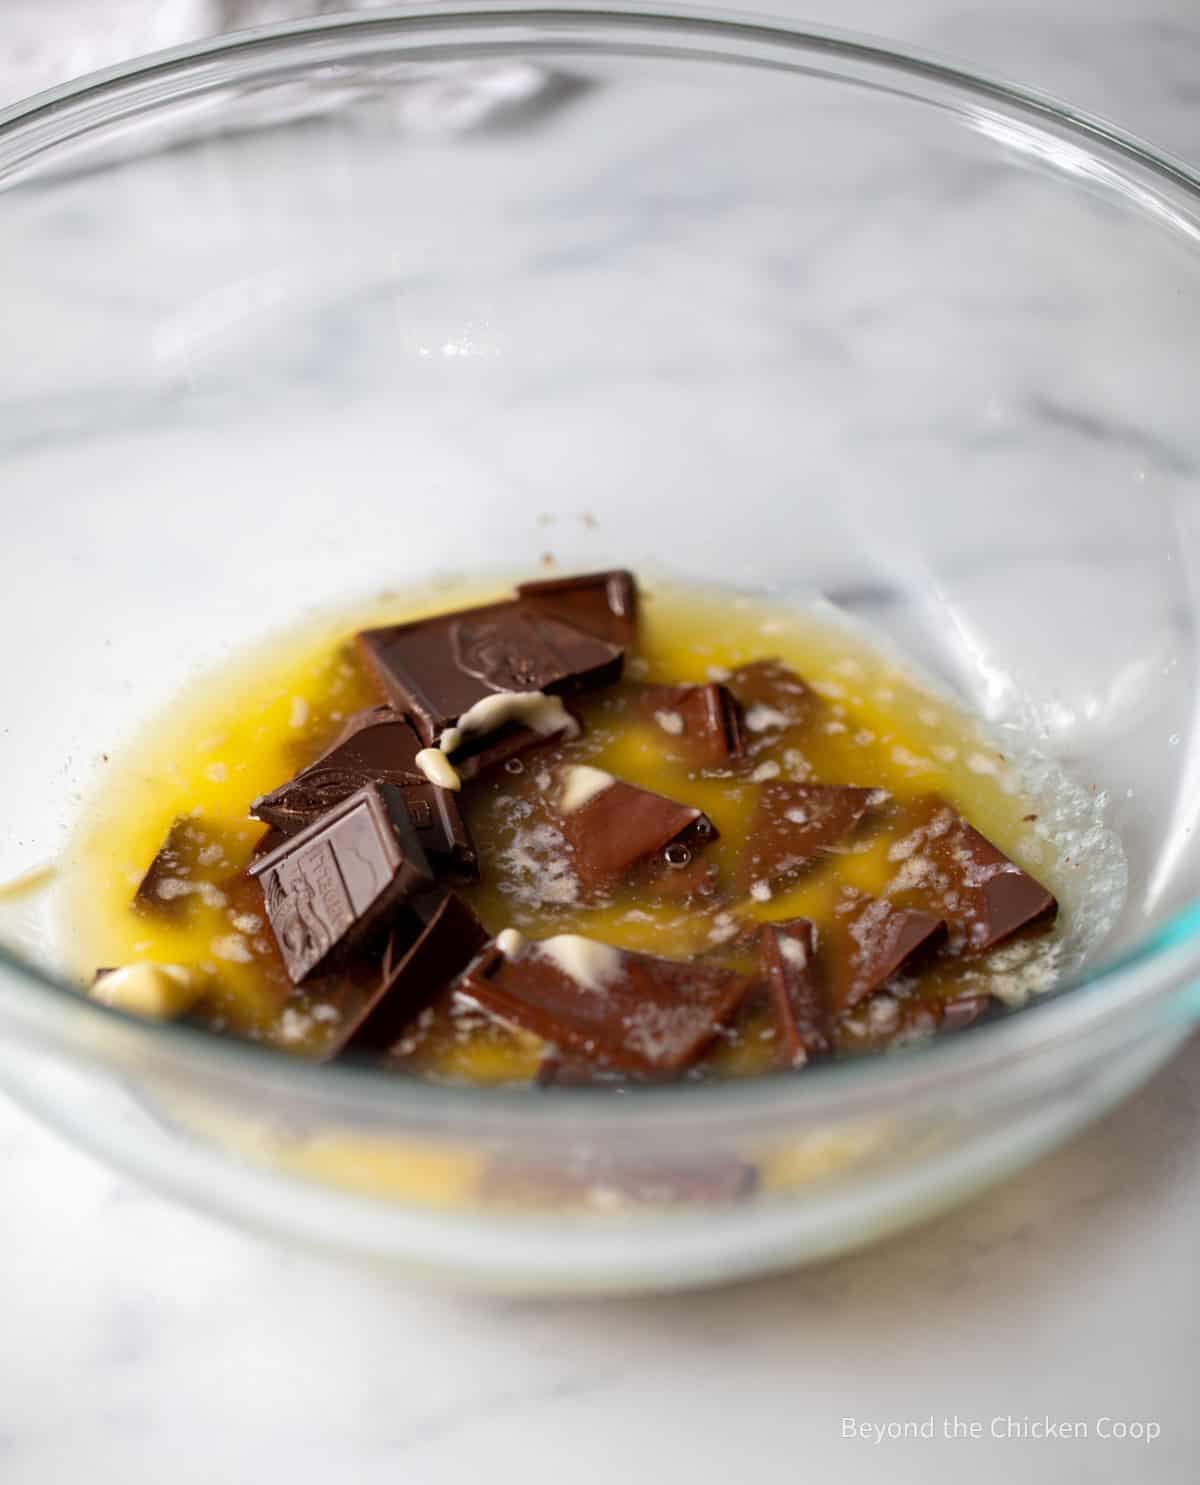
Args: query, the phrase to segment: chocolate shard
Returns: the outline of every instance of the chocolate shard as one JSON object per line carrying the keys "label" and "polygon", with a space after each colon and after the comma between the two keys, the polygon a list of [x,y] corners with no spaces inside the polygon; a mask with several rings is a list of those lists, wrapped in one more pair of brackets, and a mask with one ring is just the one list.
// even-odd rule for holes
{"label": "chocolate shard", "polygon": [[362,949],[406,907],[412,897],[433,887],[434,878],[399,791],[391,784],[370,784],[336,805],[315,822],[251,864],[249,871],[262,887],[267,914],[290,978],[297,983],[334,968],[351,954]]}
{"label": "chocolate shard", "polygon": [[377,706],[354,714],[324,753],[287,783],[252,802],[250,813],[288,835],[306,826],[318,816],[369,783],[423,784],[428,781],[414,761],[423,744],[405,716],[389,706]]}
{"label": "chocolate shard", "polygon": [[952,947],[963,953],[982,953],[1023,931],[1049,928],[1059,909],[1055,897],[969,824],[944,799],[931,795],[916,802],[909,811],[901,835],[890,851],[900,868],[888,892],[894,899],[945,919],[950,926]]}
{"label": "chocolate shard", "polygon": [[[457,893],[445,893],[413,940],[407,924],[389,936],[379,969],[377,981],[351,1014],[344,1015],[336,1038],[326,1054],[326,1060],[348,1053],[385,1053],[403,1034],[410,1022],[437,999],[489,940],[477,915]],[[416,903],[418,914],[423,905]]]}
{"label": "chocolate shard", "polygon": [[747,982],[734,972],[718,967],[681,963],[612,947],[571,935],[525,944],[509,954],[493,943],[477,957],[455,987],[489,1011],[545,1039],[575,1059],[594,1059],[599,1065],[619,1071],[677,1073],[689,1067],[735,1011],[748,989]]}
{"label": "chocolate shard", "polygon": [[607,1210],[624,1207],[701,1206],[723,1205],[748,1200],[758,1188],[757,1168],[734,1154],[704,1154],[691,1159],[676,1157],[613,1158],[587,1151],[572,1158],[546,1161],[499,1159],[488,1165],[480,1184],[481,1199],[499,1204],[541,1207],[584,1207]]}
{"label": "chocolate shard", "polygon": [[627,646],[633,643],[637,635],[638,615],[638,590],[633,574],[625,570],[612,570],[574,576],[523,583],[516,590],[519,599],[528,609],[560,619],[613,644]]}
{"label": "chocolate shard", "polygon": [[822,958],[830,1006],[836,1017],[846,1013],[883,987],[901,972],[912,972],[946,940],[946,922],[921,912],[897,907],[886,898],[875,898],[851,889],[845,893],[835,912],[836,938]]}
{"label": "chocolate shard", "polygon": [[215,831],[201,818],[187,816],[176,819],[136,890],[132,906],[140,914],[179,923],[185,921],[197,900],[215,908],[225,905],[221,891],[206,874],[228,862],[238,854],[223,833]]}
{"label": "chocolate shard", "polygon": [[744,716],[744,728],[750,735],[749,742],[758,734],[769,735],[803,723],[811,716],[816,696],[798,674],[778,660],[766,659],[745,664],[733,670],[727,681],[728,688],[742,708]]}
{"label": "chocolate shard", "polygon": [[876,801],[886,798],[881,791],[857,787],[797,783],[779,780],[762,783],[745,850],[739,868],[739,880],[744,891],[761,881],[773,889],[794,881],[818,856],[837,845],[855,830]]}
{"label": "chocolate shard", "polygon": [[406,718],[390,706],[378,706],[355,714],[324,753],[287,784],[253,802],[249,813],[266,821],[284,835],[296,833],[349,795],[371,782],[391,784],[401,789],[415,831],[438,877],[460,885],[478,879],[478,857],[455,793],[432,785],[414,761],[423,744]]}
{"label": "chocolate shard", "polygon": [[426,746],[435,744],[442,732],[479,700],[496,693],[542,691],[565,695],[612,683],[620,677],[625,652],[619,647],[551,616],[531,613],[514,601],[363,632],[357,636],[357,645],[391,702],[410,716]]}
{"label": "chocolate shard", "polygon": [[644,867],[655,877],[690,868],[698,852],[718,837],[717,829],[702,811],[612,777],[575,808],[570,808],[572,787],[570,770],[561,770],[560,777],[566,776],[561,797],[563,805],[558,827],[572,848],[575,871],[584,887],[599,888],[615,885],[636,868]]}
{"label": "chocolate shard", "polygon": [[781,1059],[787,1066],[802,1066],[815,1056],[831,1049],[830,1015],[817,965],[817,929],[809,919],[798,918],[763,925],[760,938],[762,966],[766,981],[768,998],[776,1024]]}
{"label": "chocolate shard", "polygon": [[665,752],[678,752],[696,767],[705,768],[719,767],[743,755],[745,750],[738,703],[724,685],[713,683],[701,685],[658,686],[644,688],[641,706],[658,727]]}

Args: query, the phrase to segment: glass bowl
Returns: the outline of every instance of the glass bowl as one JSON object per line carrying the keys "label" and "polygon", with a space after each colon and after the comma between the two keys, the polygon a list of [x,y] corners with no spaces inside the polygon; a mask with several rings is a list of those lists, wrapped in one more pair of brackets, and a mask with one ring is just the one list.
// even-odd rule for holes
{"label": "glass bowl", "polygon": [[[320,21],[166,55],[50,93],[0,115],[0,254],[6,294],[0,457],[5,502],[1,880],[0,1072],[4,1087],[76,1141],[183,1200],[261,1230],[466,1284],[543,1291],[685,1285],[759,1271],[847,1249],[950,1204],[1053,1146],[1148,1077],[1183,1039],[1196,1012],[1197,660],[1200,435],[1192,376],[1200,332],[1200,196],[1194,176],[1109,127],[1048,101],[865,41],[748,19],[577,5],[570,12],[486,6]],[[537,1094],[418,1086],[363,1067],[317,1068],[178,1026],[136,1024],[66,985],[53,867],[104,760],[196,673],[314,610],[453,573],[530,571],[550,551],[564,571],[618,563],[801,601],[816,594],[876,626],[994,727],[1015,732],[1098,792],[1128,854],[1130,885],[1118,920],[1080,982],[1020,1013],[924,1049],[745,1084]]]}

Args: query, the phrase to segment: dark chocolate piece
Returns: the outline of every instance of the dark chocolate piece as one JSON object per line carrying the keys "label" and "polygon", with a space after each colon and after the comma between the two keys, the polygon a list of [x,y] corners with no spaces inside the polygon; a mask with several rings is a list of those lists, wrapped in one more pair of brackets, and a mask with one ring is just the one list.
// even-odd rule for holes
{"label": "dark chocolate piece", "polygon": [[725,686],[713,683],[702,685],[658,686],[646,688],[641,697],[645,710],[659,725],[666,751],[680,751],[694,766],[704,768],[719,767],[744,753],[739,707],[732,694]]}
{"label": "dark chocolate piece", "polygon": [[361,633],[357,637],[358,647],[391,701],[410,715],[423,741],[430,746],[475,703],[498,692],[541,691],[568,694],[611,683],[620,677],[624,650],[555,618],[528,612],[516,602],[473,609]]}
{"label": "dark chocolate piece", "polygon": [[480,1197],[486,1201],[523,1206],[581,1206],[606,1210],[613,1206],[651,1206],[720,1205],[747,1200],[758,1187],[758,1172],[754,1166],[732,1154],[715,1153],[688,1159],[680,1157],[624,1159],[587,1154],[570,1159],[538,1161],[499,1158],[487,1167],[480,1184]]}
{"label": "dark chocolate piece", "polygon": [[748,989],[746,980],[731,971],[707,965],[687,964],[594,944],[576,962],[561,946],[580,944],[578,939],[553,939],[524,945],[511,956],[494,944],[485,949],[457,982],[456,989],[496,1015],[547,1040],[574,1057],[594,1058],[600,1065],[623,1071],[680,1072],[692,1064],[737,1008]]}
{"label": "dark chocolate piece", "polygon": [[237,852],[221,833],[213,831],[200,817],[184,816],[174,821],[163,844],[148,868],[133,898],[133,907],[140,914],[180,922],[187,918],[193,901],[206,900],[213,906],[223,905],[220,890],[208,877],[194,875],[226,864]]}
{"label": "dark chocolate piece", "polygon": [[857,787],[808,784],[775,780],[762,784],[739,872],[742,889],[747,890],[758,881],[774,888],[791,882],[817,857],[846,838],[860,823],[879,791]]}
{"label": "dark chocolate piece", "polygon": [[405,717],[390,706],[377,706],[360,712],[351,717],[328,748],[289,782],[254,801],[249,813],[289,835],[313,822],[315,818],[370,782],[390,783],[399,786],[428,782],[414,760],[424,744]]}
{"label": "dark chocolate piece", "polygon": [[848,889],[835,912],[835,937],[822,954],[822,967],[831,1007],[836,1015],[845,1014],[880,989],[903,970],[911,972],[927,955],[931,955],[946,940],[946,922],[918,911],[897,907],[886,898],[876,898]]}
{"label": "dark chocolate piece", "polygon": [[638,596],[636,582],[632,574],[623,569],[530,582],[519,585],[516,590],[519,600],[530,609],[565,621],[588,633],[621,646],[631,645],[637,636]]}
{"label": "dark chocolate piece", "polygon": [[388,705],[363,710],[351,718],[328,749],[289,783],[255,801],[249,813],[269,822],[285,836],[303,828],[350,794],[373,782],[394,784],[403,794],[414,829],[438,876],[450,882],[467,883],[478,878],[478,857],[455,793],[432,784],[414,762],[423,744],[406,718]]}
{"label": "dark chocolate piece", "polygon": [[728,678],[727,686],[743,709],[750,743],[758,733],[771,734],[806,721],[813,710],[814,694],[799,675],[778,660],[768,659],[745,664],[735,669]]}
{"label": "dark chocolate piece", "polygon": [[262,886],[267,913],[288,972],[294,984],[328,970],[352,952],[366,947],[375,933],[404,908],[410,898],[432,887],[435,881],[399,790],[388,784],[371,784],[345,799],[311,825],[252,863],[248,871]]}
{"label": "dark chocolate piece", "polygon": [[812,1056],[830,1051],[830,1017],[816,961],[817,931],[810,919],[799,918],[763,925],[761,932],[761,956],[769,1001],[776,1024],[782,1061],[790,1066],[803,1066]]}
{"label": "dark chocolate piece", "polygon": [[456,893],[447,893],[425,922],[414,942],[406,930],[389,936],[374,989],[349,1016],[344,1017],[336,1039],[326,1055],[328,1059],[347,1053],[385,1052],[402,1036],[406,1027],[456,978],[488,941],[488,935],[472,909]]}
{"label": "dark chocolate piece", "polygon": [[907,830],[892,848],[893,857],[901,862],[898,874],[889,891],[895,900],[944,918],[951,927],[951,947],[963,953],[979,953],[995,947],[1021,931],[1049,928],[1059,908],[1055,897],[963,819],[951,806],[938,796],[928,796],[912,805],[905,822]]}
{"label": "dark chocolate piece", "polygon": [[575,873],[586,887],[602,887],[616,884],[635,868],[647,863],[656,876],[690,868],[697,852],[717,838],[717,829],[702,811],[616,779],[581,806],[562,815],[558,826],[573,849]]}

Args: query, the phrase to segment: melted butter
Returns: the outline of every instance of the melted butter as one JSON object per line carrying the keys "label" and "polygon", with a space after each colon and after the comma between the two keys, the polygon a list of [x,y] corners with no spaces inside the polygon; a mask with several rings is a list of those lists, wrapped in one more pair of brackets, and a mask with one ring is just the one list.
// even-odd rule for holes
{"label": "melted butter", "polygon": [[[282,783],[317,755],[349,714],[380,699],[355,660],[348,641],[360,627],[452,609],[496,596],[479,590],[438,594],[438,601],[380,602],[273,641],[238,665],[191,687],[180,703],[113,758],[64,866],[65,944],[82,983],[90,982],[96,966],[156,962],[194,966],[222,987],[206,1014],[210,1023],[303,1052],[319,1051],[337,1015],[314,994],[290,988],[266,924],[258,889],[241,875],[264,828],[246,814],[249,801]],[[1030,828],[1040,806],[1019,794],[1009,759],[954,704],[930,692],[892,657],[849,628],[773,605],[654,585],[644,595],[642,629],[628,672],[641,682],[705,682],[750,661],[777,657],[803,677],[822,699],[817,722],[805,730],[802,752],[785,741],[758,754],[758,776],[880,787],[900,802],[937,790],[999,847],[1061,896],[1055,843]],[[786,890],[703,906],[623,892],[599,906],[582,902],[555,844],[514,817],[520,792],[561,789],[560,766],[600,771],[700,808],[721,832],[704,854],[730,882],[750,825],[754,785],[745,779],[702,775],[669,755],[673,735],[654,715],[635,714],[621,688],[586,701],[582,737],[550,744],[552,764],[526,754],[521,775],[500,771],[463,794],[485,879],[466,894],[492,933],[510,926],[533,938],[578,934],[615,946],[685,958],[704,953],[738,967],[747,951],[733,940],[759,922],[803,915],[828,924],[836,895],[846,884],[879,895],[896,873],[888,827],[846,845]],[[409,1066],[432,1076],[487,1082],[529,1077],[537,1062],[536,1040],[499,1026],[481,1029],[478,1014],[453,1027],[414,1028]],[[185,913],[177,918],[134,911],[132,896],[175,820],[188,816],[210,845]],[[752,1020],[711,1059],[715,1070],[743,1075],[771,1061],[769,1027]],[[981,972],[950,965],[921,978],[918,995],[935,998]],[[756,741],[778,720],[752,707],[747,724]]]}

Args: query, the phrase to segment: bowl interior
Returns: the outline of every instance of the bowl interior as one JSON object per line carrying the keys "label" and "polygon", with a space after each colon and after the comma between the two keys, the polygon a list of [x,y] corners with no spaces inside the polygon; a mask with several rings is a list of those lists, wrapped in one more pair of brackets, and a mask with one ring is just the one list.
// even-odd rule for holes
{"label": "bowl interior", "polygon": [[[987,719],[1064,762],[1083,785],[1101,791],[1130,858],[1130,895],[1109,949],[1125,948],[1195,892],[1197,537],[1194,492],[1200,449],[1191,372],[1200,331],[1197,195],[1125,146],[1017,99],[859,48],[759,29],[586,14],[533,22],[488,16],[345,24],[227,49],[51,106],[0,136],[0,268],[7,286],[0,447],[8,526],[0,611],[7,630],[0,880],[54,858],[107,753],[197,672],[317,608],[455,573],[533,568],[548,551],[564,569],[614,562],[803,599],[818,594],[873,623]],[[20,909],[3,919],[7,943],[53,967],[56,951],[44,920]]]}

